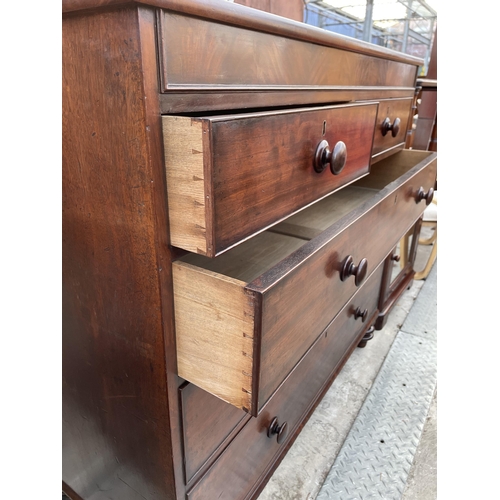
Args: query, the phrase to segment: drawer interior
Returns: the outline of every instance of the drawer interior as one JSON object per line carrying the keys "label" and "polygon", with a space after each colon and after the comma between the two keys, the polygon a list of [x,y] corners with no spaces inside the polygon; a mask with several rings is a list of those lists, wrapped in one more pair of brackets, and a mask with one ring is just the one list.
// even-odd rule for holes
{"label": "drawer interior", "polygon": [[312,343],[361,285],[365,275],[358,281],[345,275],[346,263],[363,261],[368,278],[420,215],[425,206],[415,194],[434,185],[436,168],[435,153],[406,151],[378,163],[368,178],[345,188],[215,258],[189,253],[173,263],[174,300],[178,375],[252,415],[256,416]]}
{"label": "drawer interior", "polygon": [[[234,406],[256,416],[303,354],[354,291],[352,283],[343,284],[332,279],[330,274],[325,274],[326,257],[321,250],[317,255],[305,246],[314,242],[305,237],[298,237],[267,230],[213,259],[197,254],[187,254],[173,263],[174,300],[178,375]],[[352,209],[353,203],[340,203],[336,212],[337,221]],[[357,189],[364,197],[352,197],[358,205],[371,190]],[[333,299],[323,293],[329,283]],[[342,293],[335,293],[335,286],[343,288]],[[302,297],[305,285],[308,290],[307,297]],[[294,306],[293,314],[283,314]]]}
{"label": "drawer interior", "polygon": [[213,259],[195,254],[188,254],[179,260],[213,272],[227,276],[242,282],[249,283],[298,249],[305,243],[318,235],[374,196],[379,191],[398,179],[417,164],[430,156],[428,151],[404,150],[373,165],[369,175],[336,193],[331,195],[290,217],[283,222],[235,247],[224,254]]}
{"label": "drawer interior", "polygon": [[249,283],[279,262],[304,244],[304,240],[296,237],[274,233],[270,231],[265,231],[230,250],[220,256],[213,259],[196,254],[189,254],[181,258],[180,261],[235,279],[243,283]]}
{"label": "drawer interior", "polygon": [[190,254],[183,256],[180,260],[204,269],[233,278],[242,282],[249,283],[281,261],[325,229],[339,220],[367,200],[373,197],[375,189],[350,186],[337,193],[326,198],[287,220],[293,220],[293,224],[284,222],[244,242],[218,257],[212,259],[198,254]]}
{"label": "drawer interior", "polygon": [[307,239],[313,238],[335,223],[346,214],[350,212],[365,202],[371,199],[380,191],[390,184],[396,181],[419,163],[425,161],[430,155],[429,151],[403,150],[373,165],[369,175],[359,180],[342,190],[327,197],[308,208],[289,218],[284,222],[270,229],[283,234],[301,236]]}
{"label": "drawer interior", "polygon": [[403,150],[371,166],[370,174],[365,179],[361,179],[352,185],[355,186],[364,187],[375,190],[380,190],[391,183],[396,181],[416,165],[425,161],[433,155],[431,151],[409,150]]}

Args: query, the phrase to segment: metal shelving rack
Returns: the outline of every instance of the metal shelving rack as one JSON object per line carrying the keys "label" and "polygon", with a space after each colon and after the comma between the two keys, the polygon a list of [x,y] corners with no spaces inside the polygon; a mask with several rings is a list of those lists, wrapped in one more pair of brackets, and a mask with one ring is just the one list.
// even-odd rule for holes
{"label": "metal shelving rack", "polygon": [[433,38],[436,26],[437,14],[436,10],[424,0],[304,0],[304,22],[331,31],[349,36],[423,58],[425,62],[422,74],[426,74],[429,61]]}

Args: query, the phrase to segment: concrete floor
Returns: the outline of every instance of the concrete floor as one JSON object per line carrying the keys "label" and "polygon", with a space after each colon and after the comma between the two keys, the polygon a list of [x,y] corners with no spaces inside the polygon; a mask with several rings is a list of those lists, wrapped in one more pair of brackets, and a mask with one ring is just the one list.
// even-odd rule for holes
{"label": "concrete floor", "polygon": [[[374,339],[363,349],[356,349],[314,412],[284,459],[257,500],[315,500],[353,424],[395,338],[413,308],[410,320],[436,322],[436,299],[431,300],[431,307],[435,310],[429,310],[429,295],[435,295],[437,278],[437,261],[427,281],[414,281],[412,287],[403,294],[392,311],[384,328],[376,333]],[[436,419],[437,391],[432,401],[401,500],[437,500],[437,452]],[[415,268],[419,270],[423,269],[431,247],[420,247]],[[422,287],[427,283],[426,299],[424,305],[418,300]],[[430,234],[424,230],[423,236]],[[394,275],[399,270],[395,266]],[[437,327],[430,325],[430,329]]]}

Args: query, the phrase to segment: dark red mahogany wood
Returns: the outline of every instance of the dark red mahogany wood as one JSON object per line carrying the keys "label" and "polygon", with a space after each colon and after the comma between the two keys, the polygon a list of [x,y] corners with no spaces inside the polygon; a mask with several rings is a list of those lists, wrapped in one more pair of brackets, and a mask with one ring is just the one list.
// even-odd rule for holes
{"label": "dark red mahogany wood", "polygon": [[163,168],[157,168],[163,156],[159,110],[154,17],[153,10],[130,8],[66,16],[63,20],[63,344],[63,465],[62,478],[69,488],[84,499],[132,500],[182,497],[183,488],[176,377],[171,282]]}
{"label": "dark red mahogany wood", "polygon": [[345,281],[351,276],[355,276],[355,285],[358,286],[360,285],[366,276],[368,267],[368,263],[365,258],[361,259],[361,260],[357,266],[354,263],[353,257],[349,255],[344,261],[342,267],[340,274],[341,281]]}
{"label": "dark red mahogany wood", "polygon": [[390,119],[388,117],[383,121],[382,126],[382,135],[385,136],[390,130],[391,132],[392,137],[396,137],[398,135],[400,128],[401,120],[399,117],[395,118],[393,122],[391,123]]}
{"label": "dark red mahogany wood", "polygon": [[[259,112],[295,107],[322,107],[364,100],[386,103],[377,116],[375,137],[369,123],[365,128],[380,157],[393,153],[396,116],[404,128],[406,103],[409,114],[417,71],[423,60],[222,0],[63,0],[63,271],[62,488],[74,500],[250,500],[256,498],[305,423],[312,410],[357,345],[370,335],[370,326],[390,308],[411,271],[400,282],[389,284],[386,267],[379,266],[408,225],[424,208],[415,204],[418,186],[428,186],[432,172],[422,173],[409,189],[403,185],[409,178],[374,196],[373,201],[352,211],[338,225],[323,233],[244,288],[246,292],[266,296],[267,311],[256,310],[274,335],[262,340],[259,364],[268,368],[255,397],[268,402],[257,419],[240,413],[205,395],[196,399],[198,391],[177,376],[176,346],[171,262],[185,253],[170,246],[161,113],[204,115],[213,111]],[[265,75],[250,81],[231,82],[232,92],[217,85],[215,67],[231,68],[239,61],[219,52],[195,66],[202,52],[189,49],[201,41],[187,36],[178,45],[193,55],[187,60],[165,61],[168,24],[181,17],[183,26],[202,27],[214,44],[223,33],[231,42],[243,38],[264,46],[258,57],[269,57]],[[313,275],[318,277],[308,318],[310,322],[329,306],[326,331],[309,324],[305,343],[278,333],[293,330],[294,314],[278,316],[279,304],[287,304],[290,311],[304,299],[304,286],[290,287],[294,279],[306,285],[311,277],[301,262],[314,262]],[[333,171],[341,170],[345,153],[348,159],[343,176],[360,145],[335,153],[339,139],[331,138]],[[358,260],[366,254],[373,268],[350,264],[345,274],[356,278],[340,284],[338,277],[343,259],[351,253]],[[303,62],[294,69],[283,58],[279,46],[297,47]],[[200,69],[199,80],[182,89],[183,65]],[[286,352],[286,347],[297,355],[289,364],[276,361],[275,351]],[[321,119],[318,137],[307,146],[312,154],[308,166],[317,181],[311,159],[321,137]],[[380,124],[389,115],[393,132],[382,139]],[[392,223],[374,238],[374,220]],[[342,286],[341,297],[332,299],[331,287]],[[336,63],[337,58],[357,62],[354,68]],[[360,61],[368,61],[379,73],[370,72]],[[257,53],[251,49],[244,52],[245,58]],[[385,287],[378,297],[383,274]],[[213,412],[203,420],[202,411]],[[256,222],[255,232],[265,229]],[[169,74],[180,80],[168,82]],[[432,197],[424,190],[425,202]]]}

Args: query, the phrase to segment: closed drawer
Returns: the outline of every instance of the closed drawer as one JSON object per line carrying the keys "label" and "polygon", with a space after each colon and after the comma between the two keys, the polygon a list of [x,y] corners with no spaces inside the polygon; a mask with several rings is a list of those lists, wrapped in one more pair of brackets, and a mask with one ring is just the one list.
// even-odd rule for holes
{"label": "closed drawer", "polygon": [[[195,11],[186,4],[182,9],[198,17],[187,16],[163,10],[159,12],[159,60],[161,71],[160,81],[163,92],[177,91],[238,90],[286,90],[314,88],[364,88],[381,87],[414,88],[418,68],[422,60],[370,44],[366,44],[325,31],[314,30],[302,23],[280,22],[277,34],[275,17],[246,9],[236,5],[229,6],[233,13],[228,16],[228,7],[215,4],[203,12]],[[199,14],[220,17],[220,22],[201,18]],[[216,13],[224,9],[220,16]]]}
{"label": "closed drawer", "polygon": [[380,100],[379,103],[372,154],[374,163],[387,156],[398,149],[403,149],[405,144],[408,124],[413,98],[407,98],[405,99],[394,99]]}
{"label": "closed drawer", "polygon": [[[373,135],[378,103],[358,104],[206,117],[163,116],[163,126],[171,244],[192,252],[213,257],[369,172]],[[320,173],[314,164],[320,142],[333,152],[335,175],[329,165]],[[316,164],[323,164],[319,158]]]}
{"label": "closed drawer", "polygon": [[246,413],[240,410],[192,384],[186,383],[179,389],[180,393],[182,421],[182,427],[184,458],[185,478],[187,485],[196,474],[208,464],[212,456],[216,455],[230,440],[248,417]]}
{"label": "closed drawer", "polygon": [[[258,418],[252,417],[206,474],[187,494],[189,500],[215,499],[224,500],[240,500],[250,497],[252,487],[262,475],[267,473],[295,435],[332,378],[337,373],[359,341],[362,334],[369,325],[377,310],[377,303],[382,271],[382,265],[372,274],[322,334],[265,407]],[[267,435],[270,423],[276,417],[280,428],[286,421],[286,426],[279,442],[277,434]],[[365,322],[355,316],[355,310],[359,308],[367,311],[367,318]]]}
{"label": "closed drawer", "polygon": [[382,161],[376,171],[360,185],[349,187],[299,213],[282,224],[253,238],[216,259],[190,254],[173,263],[173,277],[178,369],[179,375],[220,398],[256,416],[312,343],[354,293],[365,276],[369,276],[389,253],[404,233],[424,211],[425,203],[417,201],[419,192],[427,192],[436,179],[436,153],[404,151]]}

